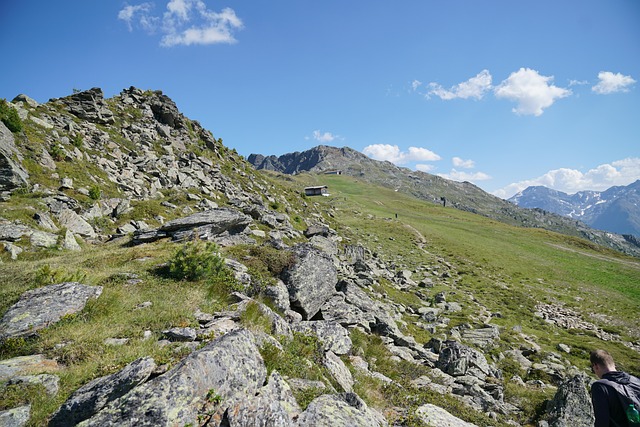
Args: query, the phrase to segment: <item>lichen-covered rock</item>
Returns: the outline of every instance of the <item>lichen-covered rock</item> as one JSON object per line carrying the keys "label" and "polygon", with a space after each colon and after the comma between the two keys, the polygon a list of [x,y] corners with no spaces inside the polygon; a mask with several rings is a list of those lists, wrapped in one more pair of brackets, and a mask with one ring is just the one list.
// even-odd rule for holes
{"label": "lichen-covered rock", "polygon": [[416,410],[416,414],[419,419],[428,426],[449,427],[477,427],[476,425],[462,420],[454,416],[445,410],[432,404],[426,404],[421,406]]}
{"label": "lichen-covered rock", "polygon": [[589,378],[583,375],[576,375],[560,385],[554,397],[547,405],[547,411],[549,415],[549,427],[577,427],[593,425],[595,419],[589,393],[587,387],[589,382]]}
{"label": "lichen-covered rock", "polygon": [[104,95],[102,89],[98,88],[94,88],[71,95],[60,99],[62,103],[66,104],[70,112],[79,118],[87,120],[91,122],[102,124],[110,124],[116,122],[113,113],[108,107],[104,99]]}
{"label": "lichen-covered rock", "polygon": [[20,298],[4,315],[0,323],[0,339],[11,337],[29,336],[34,335],[40,330],[60,320],[63,316],[77,313],[84,308],[89,299],[98,298],[102,292],[102,286],[89,286],[74,282],[66,282],[60,284],[50,285],[25,292]]}
{"label": "lichen-covered rock", "polygon": [[323,395],[312,401],[304,412],[299,416],[298,423],[298,427],[372,427],[387,426],[388,424],[382,415],[371,409],[354,393],[346,393],[341,395]]}
{"label": "lichen-covered rock", "polygon": [[46,391],[49,395],[54,396],[58,393],[59,389],[59,377],[55,375],[49,374],[40,374],[38,375],[25,375],[15,376],[10,379],[6,384],[13,385],[18,385],[22,384],[29,385],[39,385],[43,386]]}
{"label": "lichen-covered rock", "polygon": [[266,385],[259,390],[256,396],[241,400],[236,402],[227,408],[224,416],[229,427],[292,427],[297,425],[293,420],[298,416],[301,410],[297,403],[289,386],[280,375],[277,371],[273,371],[270,376]]}
{"label": "lichen-covered rock", "polygon": [[203,348],[190,354],[171,370],[135,388],[122,397],[114,401],[93,417],[79,424],[81,426],[168,426],[192,424],[197,425],[198,410],[206,403],[207,395],[213,392],[223,401],[237,399],[243,396],[253,396],[264,383],[266,376],[266,368],[254,341],[253,335],[247,330],[237,330],[229,333],[213,341]]}
{"label": "lichen-covered rock", "polygon": [[307,244],[302,244],[294,246],[295,263],[284,272],[283,279],[288,289],[292,309],[301,313],[304,319],[310,319],[319,311],[321,307],[332,295],[335,291],[335,286],[337,282],[337,271],[330,257],[311,246]]}
{"label": "lichen-covered rock", "polygon": [[29,422],[31,406],[27,405],[3,411],[0,411],[0,426],[7,427],[21,427],[26,425]]}
{"label": "lichen-covered rock", "polygon": [[58,366],[56,360],[46,359],[42,354],[35,354],[37,355],[21,356],[0,361],[0,382],[6,381],[14,377],[27,374],[33,372],[52,372],[57,370]]}
{"label": "lichen-covered rock", "polygon": [[494,372],[487,362],[483,354],[469,347],[463,345],[456,341],[449,340],[444,342],[440,352],[437,367],[446,373],[452,376],[460,376],[469,375],[483,380]]}
{"label": "lichen-covered rock", "polygon": [[60,225],[65,228],[83,237],[94,238],[96,237],[96,233],[90,224],[74,211],[65,207],[60,213],[58,220]]}
{"label": "lichen-covered rock", "polygon": [[120,371],[114,374],[92,380],[73,393],[52,417],[49,423],[49,427],[61,427],[74,425],[93,416],[110,402],[124,395],[134,387],[147,380],[156,367],[154,360],[148,357],[135,360]]}
{"label": "lichen-covered rock", "polygon": [[354,382],[353,378],[349,370],[341,359],[331,351],[327,351],[325,355],[323,362],[324,365],[332,376],[345,392],[351,392],[353,388]]}
{"label": "lichen-covered rock", "polygon": [[20,163],[21,156],[15,145],[14,137],[11,131],[6,127],[4,123],[0,122],[0,191],[4,191],[28,185],[29,176],[27,172]]}
{"label": "lichen-covered rock", "polygon": [[324,320],[322,321],[305,321],[292,325],[293,330],[307,334],[312,333],[321,341],[325,351],[331,351],[336,354],[341,355],[346,354],[351,350],[352,344],[348,331],[339,324],[329,321]]}

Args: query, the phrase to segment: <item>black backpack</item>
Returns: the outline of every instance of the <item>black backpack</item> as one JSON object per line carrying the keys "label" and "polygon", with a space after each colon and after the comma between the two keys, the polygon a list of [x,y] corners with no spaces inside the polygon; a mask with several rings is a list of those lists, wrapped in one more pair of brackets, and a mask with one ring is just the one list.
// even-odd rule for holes
{"label": "black backpack", "polygon": [[[629,384],[622,384],[606,379],[597,380],[598,383],[604,384],[615,390],[619,400],[627,417],[628,427],[640,427],[640,398],[639,393],[634,390]],[[640,381],[632,377],[632,381],[638,383],[634,385],[640,386]]]}

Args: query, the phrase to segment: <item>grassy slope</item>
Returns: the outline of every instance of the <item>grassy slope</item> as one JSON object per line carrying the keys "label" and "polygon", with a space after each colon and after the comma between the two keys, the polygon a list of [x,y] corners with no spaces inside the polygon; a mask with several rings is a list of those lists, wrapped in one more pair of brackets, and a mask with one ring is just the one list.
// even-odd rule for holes
{"label": "grassy slope", "polygon": [[[469,302],[469,294],[491,311],[500,311],[504,316],[493,322],[503,326],[504,348],[518,343],[518,337],[508,332],[511,326],[520,325],[525,333],[536,336],[545,350],[556,351],[557,343],[563,342],[572,346],[571,362],[577,366],[587,367],[586,354],[593,347],[609,348],[624,368],[640,374],[640,356],[620,344],[605,343],[589,334],[580,335],[550,326],[531,314],[537,301],[564,303],[584,313],[601,312],[616,320],[606,324],[585,314],[585,318],[610,330],[624,332],[636,326],[640,303],[640,268],[638,261],[594,248],[584,241],[533,229],[514,228],[474,215],[426,203],[387,189],[374,187],[345,176],[301,176],[271,178],[279,187],[278,194],[289,194],[290,203],[299,204],[293,198],[304,185],[329,184],[332,197],[305,198],[308,213],[317,209],[333,214],[332,226],[351,243],[361,242],[388,260],[414,267],[438,265],[440,259],[452,264],[459,273],[446,284],[438,282],[429,295],[444,289],[448,295],[448,300],[462,302],[463,313],[450,316],[453,325],[470,321],[478,306]],[[33,417],[29,425],[44,425],[48,417],[72,391],[93,378],[116,371],[137,357],[151,355],[160,363],[175,363],[181,356],[170,347],[160,348],[154,344],[162,330],[171,326],[186,326],[194,324],[193,312],[198,308],[210,312],[223,306],[223,301],[207,301],[204,283],[177,282],[157,274],[157,266],[170,258],[178,246],[167,241],[130,248],[115,242],[100,246],[86,246],[82,252],[43,251],[36,253],[24,253],[18,261],[10,261],[6,253],[1,255],[4,262],[0,271],[0,312],[4,312],[26,290],[38,285],[37,275],[46,265],[63,277],[79,272],[86,275],[85,283],[104,286],[103,295],[81,313],[43,331],[39,339],[5,343],[0,349],[0,359],[38,352],[57,358],[61,364],[61,392],[55,397],[48,397],[37,390],[24,400],[33,401]],[[372,403],[401,405],[406,399],[405,392],[395,392],[364,382],[360,392]],[[432,401],[471,421],[478,415],[455,406],[455,399],[433,395],[416,397],[417,401]],[[404,304],[423,304],[414,293],[400,291],[382,282],[378,290]],[[130,337],[129,343],[121,347],[105,346],[104,339]],[[422,343],[431,337],[407,321],[409,331]],[[143,282],[131,285],[121,273],[136,273]],[[152,300],[152,307],[136,311],[136,304]],[[154,331],[154,337],[146,342],[141,339],[144,330]],[[385,351],[381,347],[375,357],[381,361]],[[371,351],[377,347],[372,343],[361,345]],[[16,398],[15,392],[3,396]]]}
{"label": "grassy slope", "polygon": [[[640,355],[619,343],[604,342],[592,335],[552,327],[533,315],[536,303],[562,304],[583,314],[582,318],[608,331],[620,333],[625,340],[639,341],[640,332],[637,320],[640,312],[640,261],[593,245],[586,241],[538,229],[516,228],[475,215],[423,202],[382,187],[373,187],[346,176],[324,176],[300,175],[300,179],[306,184],[328,184],[331,197],[312,199],[329,209],[335,209],[336,228],[349,227],[373,250],[378,250],[413,267],[431,263],[440,257],[453,264],[459,272],[456,287],[460,294],[469,292],[488,310],[502,313],[503,317],[493,322],[505,326],[521,325],[524,332],[536,335],[544,349],[555,351],[558,343],[566,343],[574,347],[570,360],[579,367],[588,365],[588,351],[595,347],[607,348],[614,354],[620,366],[640,374]],[[422,235],[426,243],[422,251],[418,246]],[[457,295],[461,302],[466,301],[462,295]]]}

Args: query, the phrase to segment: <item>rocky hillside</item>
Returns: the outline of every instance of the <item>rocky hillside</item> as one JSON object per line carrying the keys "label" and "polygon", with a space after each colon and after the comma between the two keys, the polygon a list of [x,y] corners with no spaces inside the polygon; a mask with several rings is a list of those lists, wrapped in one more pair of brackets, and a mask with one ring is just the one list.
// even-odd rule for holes
{"label": "rocky hillside", "polygon": [[[483,267],[481,258],[470,271],[470,253],[427,252],[424,235],[414,245],[415,231],[382,235],[394,225],[384,218],[368,231],[359,230],[378,218],[349,205],[346,212],[332,200],[317,201],[303,196],[295,178],[260,173],[196,122],[183,116],[171,99],[161,93],[130,88],[107,100],[99,88],[38,104],[23,94],[8,104],[21,119],[12,130],[0,122],[0,240],[5,250],[0,257],[0,425],[99,426],[425,426],[590,425],[592,418],[584,356],[592,345],[610,346],[633,369],[639,368],[637,334],[627,317],[636,297],[621,299],[638,282],[636,261],[593,251],[583,257],[597,267],[576,285],[569,276],[548,285],[549,299],[530,300],[518,286],[547,280],[513,273],[514,279]],[[600,286],[601,262],[624,288],[600,289],[610,298],[570,297],[575,287]],[[439,190],[433,193],[459,204],[479,191],[470,185],[435,180]],[[601,308],[602,318],[587,319],[566,303],[615,301],[616,322]],[[532,250],[532,264],[545,265],[571,257],[545,242],[543,247],[554,254],[554,261]],[[422,179],[398,168],[394,179],[385,171],[379,174],[397,185]],[[493,309],[497,296],[518,303]],[[469,196],[445,192],[446,186],[467,189]],[[592,250],[580,242],[571,244],[574,252]],[[409,251],[405,258],[389,242]],[[588,270],[581,262],[566,269]]]}
{"label": "rocky hillside", "polygon": [[581,221],[594,228],[621,234],[640,236],[640,180],[626,186],[614,186],[603,192],[593,191],[582,191],[571,195],[542,186],[529,187],[510,198],[509,201],[525,208],[538,208]]}
{"label": "rocky hillside", "polygon": [[372,183],[380,184],[434,203],[444,203],[448,206],[485,216],[508,224],[527,227],[536,227],[587,239],[595,243],[636,256],[640,256],[640,247],[632,236],[617,235],[589,227],[582,222],[567,218],[551,210],[523,208],[487,193],[469,182],[455,182],[430,174],[399,167],[389,162],[376,161],[361,153],[347,147],[341,148],[319,146],[306,151],[287,154],[278,157],[253,154],[248,157],[248,161],[258,169],[271,170],[288,174],[294,174],[303,172],[324,173],[331,171],[340,170],[344,173]]}

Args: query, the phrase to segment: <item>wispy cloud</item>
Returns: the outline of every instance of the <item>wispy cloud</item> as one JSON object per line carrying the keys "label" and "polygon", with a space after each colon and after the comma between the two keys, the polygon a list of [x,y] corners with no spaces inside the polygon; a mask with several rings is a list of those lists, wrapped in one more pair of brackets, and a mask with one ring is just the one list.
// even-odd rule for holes
{"label": "wispy cloud", "polygon": [[475,167],[475,162],[472,160],[466,160],[462,159],[459,157],[454,157],[453,156],[452,161],[454,167],[459,167],[467,169],[471,169]]}
{"label": "wispy cloud", "polygon": [[425,148],[417,147],[409,147],[407,151],[402,151],[397,145],[383,144],[375,144],[367,146],[363,149],[363,153],[376,160],[387,161],[399,165],[406,164],[410,162],[431,161],[436,161],[441,160],[441,157],[437,154]]}
{"label": "wispy cloud", "polygon": [[324,132],[324,133],[319,130],[315,130],[312,137],[313,139],[322,143],[326,143],[334,141],[336,139],[341,138],[340,136],[332,134],[331,132]]}
{"label": "wispy cloud", "polygon": [[[463,99],[473,98],[476,99],[482,99],[485,94],[492,88],[492,77],[488,70],[483,70],[475,76],[464,82],[457,84],[449,89],[445,89],[438,83],[432,82],[428,85],[430,89],[427,94],[427,96],[433,95],[445,100],[450,100],[458,98]],[[413,86],[415,91],[417,88],[415,82],[419,83],[416,79]]]}
{"label": "wispy cloud", "polygon": [[518,104],[512,111],[520,115],[530,115],[539,116],[543,114],[543,110],[549,107],[557,100],[568,96],[572,93],[570,90],[558,87],[550,83],[554,80],[552,76],[544,76],[538,73],[538,71],[527,68],[520,68],[517,72],[513,72],[508,78],[495,88],[494,92],[496,97],[511,100]]}
{"label": "wispy cloud", "polygon": [[231,44],[237,42],[234,36],[234,32],[243,28],[243,23],[236,15],[233,9],[226,8],[219,12],[209,10],[203,0],[170,0],[166,5],[166,11],[160,16],[152,14],[153,3],[144,3],[136,5],[126,5],[118,14],[118,18],[126,23],[129,30],[139,27],[150,35],[160,33],[161,35],[160,45],[164,47],[197,45],[224,44]]}
{"label": "wispy cloud", "polygon": [[457,181],[466,181],[474,183],[474,182],[492,179],[491,175],[481,172],[471,172],[459,171],[454,168],[449,173],[445,174],[437,174],[440,176],[447,179]]}
{"label": "wispy cloud", "polygon": [[530,186],[543,186],[570,194],[586,190],[602,191],[617,185],[628,185],[640,179],[640,158],[628,158],[600,165],[584,173],[576,169],[564,168],[552,170],[539,177],[514,183],[496,191],[492,194],[506,199]]}
{"label": "wispy cloud", "polygon": [[599,83],[592,87],[592,91],[598,94],[609,94],[621,92],[628,92],[631,85],[637,82],[630,76],[626,76],[619,73],[614,74],[613,72],[603,71],[598,74]]}

